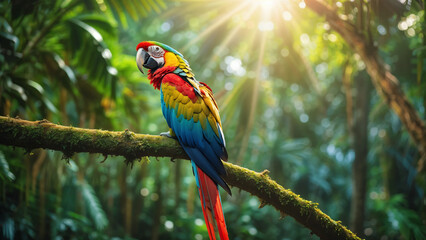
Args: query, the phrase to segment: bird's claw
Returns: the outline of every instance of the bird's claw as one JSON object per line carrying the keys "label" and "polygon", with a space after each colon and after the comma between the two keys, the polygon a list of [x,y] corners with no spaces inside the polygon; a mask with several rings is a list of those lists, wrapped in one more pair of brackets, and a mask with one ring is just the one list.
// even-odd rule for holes
{"label": "bird's claw", "polygon": [[160,136],[164,136],[165,137],[176,139],[176,137],[171,135],[169,131],[168,132],[164,132],[160,133]]}

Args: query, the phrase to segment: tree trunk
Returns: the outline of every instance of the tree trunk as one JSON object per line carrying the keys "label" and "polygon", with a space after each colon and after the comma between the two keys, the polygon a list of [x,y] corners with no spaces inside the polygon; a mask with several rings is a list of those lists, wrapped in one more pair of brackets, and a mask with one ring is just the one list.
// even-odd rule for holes
{"label": "tree trunk", "polygon": [[355,157],[352,168],[352,180],[353,186],[352,191],[351,212],[350,229],[362,237],[363,233],[363,229],[365,210],[366,193],[367,173],[368,138],[368,121],[370,98],[370,85],[366,76],[365,77],[361,72],[355,80],[356,91],[354,115],[352,133],[353,131],[353,145],[355,153]]}
{"label": "tree trunk", "polygon": [[398,79],[389,71],[388,66],[384,64],[382,59],[379,57],[377,48],[362,34],[358,32],[356,27],[350,23],[340,18],[334,10],[322,0],[305,0],[306,5],[318,14],[324,16],[334,31],[338,32],[353,50],[359,55],[366,65],[366,69],[377,91],[391,108],[397,114],[401,121],[408,131],[413,141],[416,145],[421,155],[421,160],[418,165],[423,167],[422,162],[426,160],[426,128],[424,123],[413,106],[409,101],[400,87]]}

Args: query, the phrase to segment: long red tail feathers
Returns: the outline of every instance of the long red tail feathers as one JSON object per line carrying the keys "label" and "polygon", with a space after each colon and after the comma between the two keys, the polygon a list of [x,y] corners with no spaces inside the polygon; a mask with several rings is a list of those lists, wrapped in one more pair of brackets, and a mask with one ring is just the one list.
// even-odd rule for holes
{"label": "long red tail feathers", "polygon": [[200,168],[196,167],[197,171],[196,178],[198,175],[198,181],[199,183],[198,188],[200,196],[202,208],[207,228],[209,234],[210,240],[216,240],[216,233],[218,233],[221,240],[229,240],[225,221],[221,203],[220,196],[218,191],[218,187]]}

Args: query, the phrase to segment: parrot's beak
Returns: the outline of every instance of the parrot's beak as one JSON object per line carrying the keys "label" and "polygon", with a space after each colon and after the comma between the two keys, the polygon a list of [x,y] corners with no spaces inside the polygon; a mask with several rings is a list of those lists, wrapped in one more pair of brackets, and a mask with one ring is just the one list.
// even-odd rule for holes
{"label": "parrot's beak", "polygon": [[139,48],[136,55],[136,60],[138,68],[143,74],[143,67],[153,70],[157,69],[159,67],[159,63],[146,52],[143,48]]}
{"label": "parrot's beak", "polygon": [[139,48],[136,55],[136,59],[137,65],[139,70],[144,74],[143,68],[144,64],[148,59],[150,57],[148,53],[142,48]]}

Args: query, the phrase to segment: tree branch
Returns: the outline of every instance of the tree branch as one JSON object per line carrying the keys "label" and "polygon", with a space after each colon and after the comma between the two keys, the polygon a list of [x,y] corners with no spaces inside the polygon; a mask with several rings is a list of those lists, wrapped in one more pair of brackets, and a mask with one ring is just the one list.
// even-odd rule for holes
{"label": "tree branch", "polygon": [[383,63],[383,60],[379,57],[377,49],[364,35],[358,32],[355,26],[340,18],[335,11],[322,0],[305,0],[306,5],[320,16],[324,16],[334,31],[338,32],[352,48],[359,55],[366,65],[366,69],[370,76],[376,89],[390,107],[397,115],[408,131],[412,139],[416,145],[421,155],[421,159],[418,166],[422,166],[422,162],[426,160],[426,128],[424,123],[413,106],[409,101],[402,90],[398,80],[389,70],[387,65]]}
{"label": "tree branch", "polygon": [[[100,153],[104,155],[116,155],[123,156],[129,161],[146,156],[179,158],[184,159],[189,159],[176,140],[165,137],[141,134],[136,134],[127,130],[120,132],[70,127],[53,124],[46,120],[38,121],[29,121],[0,116],[0,144],[25,148],[29,151],[35,148],[45,148],[64,152],[66,158],[78,152]],[[229,163],[224,163],[227,173],[225,179],[227,183],[257,196],[261,202],[260,207],[270,205],[277,209],[283,216],[288,215],[294,218],[322,239],[360,239],[338,221],[334,221],[317,207],[318,204],[303,199],[291,191],[284,188],[270,178],[267,170],[260,173]]]}
{"label": "tree branch", "polygon": [[46,120],[36,121],[29,121],[0,116],[0,144],[21,147],[29,150],[37,148],[46,148],[63,152],[68,158],[74,153],[84,152],[93,153],[100,153],[104,155],[110,155],[123,156],[129,161],[147,156],[160,157],[167,157],[189,159],[177,141],[165,137],[142,134],[136,134],[127,130],[121,132],[92,129],[86,129],[69,126],[56,125]]}

